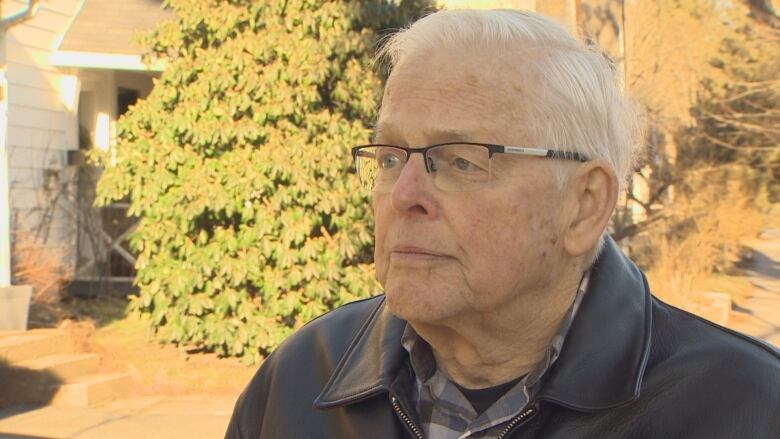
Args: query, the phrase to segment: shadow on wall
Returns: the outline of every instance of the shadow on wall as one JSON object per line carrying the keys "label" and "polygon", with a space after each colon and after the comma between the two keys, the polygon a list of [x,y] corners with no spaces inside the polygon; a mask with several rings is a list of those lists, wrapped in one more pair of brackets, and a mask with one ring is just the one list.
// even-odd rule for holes
{"label": "shadow on wall", "polygon": [[[59,386],[64,381],[51,372],[25,368],[10,364],[7,360],[0,358],[0,410],[19,405],[46,405],[52,400]],[[6,409],[0,413],[0,419],[16,413],[15,409],[9,413]],[[4,433],[0,433],[0,437],[6,437]]]}

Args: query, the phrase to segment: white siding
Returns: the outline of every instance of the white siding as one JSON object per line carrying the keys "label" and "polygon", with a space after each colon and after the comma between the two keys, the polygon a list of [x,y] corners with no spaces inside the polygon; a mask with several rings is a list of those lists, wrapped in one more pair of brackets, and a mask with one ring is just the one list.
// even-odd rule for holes
{"label": "white siding", "polygon": [[61,108],[62,104],[57,95],[54,95],[48,90],[35,85],[15,84],[13,90],[8,96],[9,104],[14,106],[18,105],[32,108],[48,110],[54,108]]}
{"label": "white siding", "polygon": [[[10,199],[22,200],[13,192],[18,189],[35,189],[40,185],[43,179],[43,173],[31,168],[15,168],[11,175],[9,183],[11,190]],[[25,205],[34,200],[26,199]],[[16,207],[12,202],[12,210]]]}
{"label": "white siding", "polygon": [[64,166],[65,162],[66,152],[58,149],[18,148],[9,150],[9,166],[19,169],[29,169],[34,170],[42,168],[53,169],[58,169]]}
{"label": "white siding", "polygon": [[15,212],[17,213],[28,212],[37,205],[37,192],[35,189],[27,187],[18,187],[12,180],[11,185],[13,189],[11,195],[11,202],[16,208]]}
{"label": "white siding", "polygon": [[[9,127],[9,138],[15,139],[14,146],[25,150],[30,149],[51,149],[52,145],[58,145],[64,143],[64,133],[61,131],[50,131],[38,129],[34,127],[25,127],[16,125]],[[9,147],[9,154],[14,151]]]}
{"label": "white siding", "polygon": [[[78,147],[69,135],[74,131],[75,117],[74,110],[63,103],[63,81],[71,72],[60,71],[51,65],[49,59],[79,5],[79,0],[50,0],[40,3],[40,9],[35,17],[8,30],[5,36],[4,47],[8,84],[8,135],[10,199],[13,222],[18,226],[34,227],[40,218],[40,212],[47,208],[53,195],[63,183],[55,183],[57,174],[66,182],[66,151]],[[49,244],[73,247],[74,243],[73,222],[65,211],[56,209],[49,234]],[[7,15],[22,8],[25,3],[15,0],[3,1],[3,14]]]}
{"label": "white siding", "polygon": [[34,87],[42,87],[46,90],[50,90],[57,85],[60,80],[62,74],[55,67],[47,66],[35,66],[22,63],[12,62],[7,62],[7,74],[9,83],[16,85],[24,85]]}

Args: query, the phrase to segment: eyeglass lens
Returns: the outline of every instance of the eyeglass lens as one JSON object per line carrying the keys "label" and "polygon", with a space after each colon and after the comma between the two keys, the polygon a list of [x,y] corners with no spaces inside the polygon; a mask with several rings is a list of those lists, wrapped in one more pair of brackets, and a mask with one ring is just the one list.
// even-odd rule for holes
{"label": "eyeglass lens", "polygon": [[[467,191],[479,189],[489,182],[491,177],[489,151],[484,146],[474,145],[448,144],[429,149],[426,154],[427,170],[437,188],[444,191],[453,192]],[[405,150],[398,148],[386,146],[364,147],[357,153],[357,168],[362,186],[366,189],[382,192],[390,192],[399,178],[403,169],[409,158]]]}

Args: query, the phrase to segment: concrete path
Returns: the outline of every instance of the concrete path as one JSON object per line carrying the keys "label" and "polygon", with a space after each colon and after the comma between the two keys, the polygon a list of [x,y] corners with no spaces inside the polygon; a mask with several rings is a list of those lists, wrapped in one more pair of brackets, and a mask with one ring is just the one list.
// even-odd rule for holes
{"label": "concrete path", "polygon": [[22,407],[0,410],[0,438],[7,439],[71,438],[76,439],[176,439],[223,438],[237,396],[194,395],[173,397],[137,397],[118,400],[93,408],[54,407],[50,406],[39,408]]}
{"label": "concrete path", "polygon": [[764,340],[780,349],[780,229],[771,229],[764,232],[760,239],[744,243],[754,250],[752,260],[746,268],[747,275],[755,287],[741,306],[735,306],[731,314],[728,327]]}

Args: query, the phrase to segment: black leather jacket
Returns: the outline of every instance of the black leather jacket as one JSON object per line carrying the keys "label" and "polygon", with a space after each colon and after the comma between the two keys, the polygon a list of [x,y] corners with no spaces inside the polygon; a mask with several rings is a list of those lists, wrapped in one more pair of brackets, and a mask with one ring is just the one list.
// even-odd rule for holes
{"label": "black leather jacket", "polygon": [[[561,355],[550,371],[531,409],[517,419],[505,438],[723,438],[780,439],[780,353],[767,345],[664,304],[651,296],[645,277],[637,267],[609,240],[592,272],[589,288],[568,334]],[[311,322],[283,343],[265,362],[237,402],[226,436],[230,438],[389,438],[420,437],[409,397],[410,373],[406,352],[399,343],[405,324],[386,311],[384,295],[343,306]]]}

